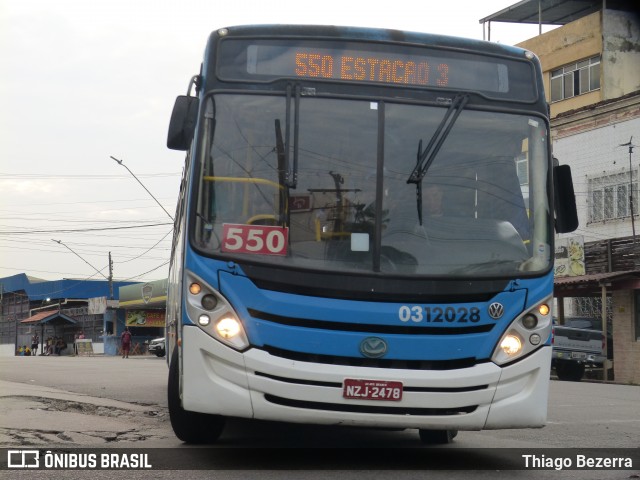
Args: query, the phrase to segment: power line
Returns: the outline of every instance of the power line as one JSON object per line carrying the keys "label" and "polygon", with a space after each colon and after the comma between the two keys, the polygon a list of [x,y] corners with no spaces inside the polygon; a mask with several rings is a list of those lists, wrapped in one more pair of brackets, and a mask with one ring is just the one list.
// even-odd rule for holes
{"label": "power line", "polygon": [[[14,204],[8,203],[4,203],[3,206],[11,206],[15,208],[8,209],[0,209],[0,211],[8,211],[13,212],[16,207],[25,207],[40,206],[44,205],[48,206],[65,205],[88,205],[110,203],[130,203],[142,201],[148,201],[148,199],[118,199],[116,200],[107,200],[85,201],[63,202],[28,203],[22,202]],[[162,197],[168,199],[174,199],[174,197]],[[138,208],[151,208],[149,207],[135,207]]]}
{"label": "power line", "polygon": [[95,228],[73,229],[64,229],[42,230],[16,231],[8,231],[0,232],[0,235],[16,235],[29,234],[52,233],[73,233],[78,232],[101,231],[119,230],[126,229],[131,229],[151,227],[173,225],[172,223],[158,223],[154,224],[138,225],[129,226],[111,227]]}
{"label": "power line", "polygon": [[[92,174],[86,175],[80,174],[76,175],[62,174],[46,174],[47,179],[57,178],[58,179],[97,179],[103,180],[104,179],[121,179],[128,177],[125,175],[104,175]],[[24,178],[29,179],[34,178],[39,179],[43,177],[43,173],[33,174],[10,174],[0,173],[0,179]],[[140,176],[144,178],[159,178],[180,176],[180,172],[171,172],[169,173],[141,174]]]}
{"label": "power line", "polygon": [[149,194],[156,202],[169,217],[173,222],[174,220],[173,218],[162,205],[156,198],[136,176],[123,162],[123,160],[116,159],[115,157],[111,156],[110,157],[110,158],[117,162],[120,165],[124,167]]}
{"label": "power line", "polygon": [[148,271],[138,275],[131,277],[121,281],[128,281],[142,276],[152,272],[170,263],[170,261],[166,261],[160,265]]}
{"label": "power line", "polygon": [[[92,268],[106,279],[111,282],[111,279],[103,274],[103,273],[86,260],[72,249],[62,242],[63,241],[52,239],[52,241],[61,245],[65,247],[66,248]],[[109,257],[110,263],[111,265],[111,260]]]}
{"label": "power line", "polygon": [[137,259],[141,257],[149,252],[159,245],[167,236],[173,232],[173,228],[162,237],[159,241],[142,253],[128,260],[123,261],[117,263],[126,263]]}

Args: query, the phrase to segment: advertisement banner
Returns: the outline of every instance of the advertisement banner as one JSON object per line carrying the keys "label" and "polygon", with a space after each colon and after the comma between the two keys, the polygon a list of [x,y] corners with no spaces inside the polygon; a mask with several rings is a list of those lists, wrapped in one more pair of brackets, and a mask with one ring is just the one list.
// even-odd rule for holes
{"label": "advertisement banner", "polygon": [[165,310],[127,310],[126,315],[126,325],[129,327],[165,327]]}
{"label": "advertisement banner", "polygon": [[556,239],[555,248],[555,256],[554,271],[556,277],[568,277],[585,275],[585,265],[584,242],[582,235],[568,238]]}
{"label": "advertisement banner", "polygon": [[88,314],[104,314],[106,310],[107,306],[107,297],[97,297],[93,298],[88,298]]}

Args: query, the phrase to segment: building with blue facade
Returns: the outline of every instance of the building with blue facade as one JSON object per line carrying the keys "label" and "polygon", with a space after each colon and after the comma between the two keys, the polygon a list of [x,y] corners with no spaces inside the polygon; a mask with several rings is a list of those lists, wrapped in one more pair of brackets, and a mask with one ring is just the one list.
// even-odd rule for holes
{"label": "building with blue facade", "polygon": [[117,332],[118,314],[110,308],[118,305],[110,300],[118,301],[119,289],[134,282],[76,279],[44,280],[21,274],[0,278],[0,355],[15,355],[20,347],[31,344],[34,335],[38,335],[40,343],[38,351],[42,353],[46,348],[47,339],[60,338],[69,346],[62,354],[73,353],[72,346],[77,335],[81,334],[87,339],[91,339],[95,353],[103,353],[104,337]]}

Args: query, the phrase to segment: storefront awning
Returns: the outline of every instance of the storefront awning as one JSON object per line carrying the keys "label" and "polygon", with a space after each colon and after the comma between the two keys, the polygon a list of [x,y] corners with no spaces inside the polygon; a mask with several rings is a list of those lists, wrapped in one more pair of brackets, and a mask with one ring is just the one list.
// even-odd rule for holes
{"label": "storefront awning", "polygon": [[40,312],[26,319],[22,320],[19,322],[23,324],[36,325],[45,325],[43,324],[58,325],[68,323],[72,324],[76,324],[78,322],[76,320],[69,316],[56,310],[52,311],[46,311]]}
{"label": "storefront awning", "polygon": [[563,25],[583,16],[585,16],[602,8],[602,3],[590,0],[567,0],[563,1],[551,0],[523,0],[480,20],[480,23],[491,22],[519,23]]}
{"label": "storefront awning", "polygon": [[607,287],[608,290],[612,290],[629,289],[629,290],[640,289],[640,270],[601,273],[570,277],[559,277],[554,280],[554,293],[556,297],[591,296],[597,296],[601,295],[602,287]]}

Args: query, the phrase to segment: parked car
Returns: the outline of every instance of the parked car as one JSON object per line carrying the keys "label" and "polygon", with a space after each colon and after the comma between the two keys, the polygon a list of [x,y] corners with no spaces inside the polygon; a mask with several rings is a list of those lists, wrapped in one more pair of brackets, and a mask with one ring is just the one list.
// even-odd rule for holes
{"label": "parked car", "polygon": [[[603,368],[605,361],[603,353],[605,344],[600,320],[583,317],[566,317],[563,325],[558,325],[555,318],[552,336],[553,354],[552,364],[560,380],[580,381],[584,375],[585,367]],[[610,328],[607,337],[607,359],[613,359],[613,341]]]}
{"label": "parked car", "polygon": [[149,353],[152,353],[159,357],[163,357],[166,353],[165,342],[165,337],[154,339],[149,342],[148,349]]}

